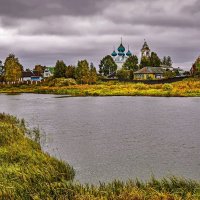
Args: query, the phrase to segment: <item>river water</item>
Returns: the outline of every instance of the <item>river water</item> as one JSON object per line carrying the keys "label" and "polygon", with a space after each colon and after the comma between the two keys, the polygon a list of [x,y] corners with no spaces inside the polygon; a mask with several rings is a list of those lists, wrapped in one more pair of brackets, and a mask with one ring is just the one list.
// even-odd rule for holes
{"label": "river water", "polygon": [[110,181],[114,179],[118,179],[125,180],[138,178],[146,181],[152,175],[158,178],[165,176],[175,175],[195,179],[200,179],[200,98],[170,98],[148,97],[85,97],[63,98],[63,96],[33,94],[7,95],[1,94],[0,97],[0,112],[4,112],[12,114],[25,119],[31,127],[39,127],[46,137],[46,141],[43,145],[43,149],[53,155],[70,163],[76,169],[76,179],[83,183],[87,182],[96,184],[100,181]]}

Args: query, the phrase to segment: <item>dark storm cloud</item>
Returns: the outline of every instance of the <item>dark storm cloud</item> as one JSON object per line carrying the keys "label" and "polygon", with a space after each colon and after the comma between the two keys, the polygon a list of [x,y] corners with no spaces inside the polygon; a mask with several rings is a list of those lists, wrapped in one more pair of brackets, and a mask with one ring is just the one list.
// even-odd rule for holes
{"label": "dark storm cloud", "polygon": [[75,64],[78,59],[86,58],[97,63],[101,57],[112,52],[114,45],[116,49],[119,44],[121,36],[123,36],[123,41],[126,48],[129,44],[132,51],[139,56],[142,43],[146,37],[153,51],[156,51],[161,57],[165,55],[171,55],[175,63],[189,67],[194,60],[200,53],[199,43],[200,43],[200,20],[200,4],[199,0],[122,0],[31,0],[1,0],[0,13],[0,55],[3,59],[8,53],[13,52],[22,60],[23,64],[29,66],[38,63],[49,65],[53,65],[57,59],[63,59],[70,64]]}
{"label": "dark storm cloud", "polygon": [[84,0],[30,0],[1,0],[0,13],[0,15],[7,16],[15,18],[38,18],[55,15],[72,15],[79,16],[90,15],[95,14],[101,11],[104,7],[104,6],[108,5],[109,1],[104,2],[106,1]]}

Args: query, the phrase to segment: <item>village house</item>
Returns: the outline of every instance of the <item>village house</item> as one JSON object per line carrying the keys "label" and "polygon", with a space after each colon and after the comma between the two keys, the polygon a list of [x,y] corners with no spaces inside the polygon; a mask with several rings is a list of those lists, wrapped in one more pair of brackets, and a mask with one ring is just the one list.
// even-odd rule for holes
{"label": "village house", "polygon": [[185,76],[185,70],[184,70],[179,67],[177,68],[173,68],[174,73],[175,72],[178,72],[178,76],[181,77]]}
{"label": "village house", "polygon": [[53,76],[52,70],[51,69],[53,68],[47,68],[44,70],[43,77],[43,78],[47,78]]}
{"label": "village house", "polygon": [[165,70],[160,67],[145,67],[135,72],[134,73],[134,79],[139,80],[150,80],[159,79],[163,78],[163,73],[164,75]]}
{"label": "village house", "polygon": [[38,73],[40,72],[34,71],[23,71],[22,74],[22,81],[41,81],[43,79],[41,74]]}

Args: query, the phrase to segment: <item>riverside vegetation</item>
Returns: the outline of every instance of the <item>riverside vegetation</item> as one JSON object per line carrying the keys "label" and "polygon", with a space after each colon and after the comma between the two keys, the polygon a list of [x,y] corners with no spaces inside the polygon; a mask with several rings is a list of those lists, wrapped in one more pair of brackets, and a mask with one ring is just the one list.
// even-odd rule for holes
{"label": "riverside vegetation", "polygon": [[0,89],[0,93],[28,93],[51,94],[56,94],[74,96],[159,96],[168,97],[172,96],[179,97],[200,97],[200,78],[189,78],[182,81],[169,84],[155,84],[155,85],[140,83],[127,83],[115,81],[105,82],[98,82],[95,84],[77,84],[74,79],[58,78],[56,79],[51,79],[44,82],[39,85],[1,85]]}
{"label": "riverside vegetation", "polygon": [[58,199],[62,200],[66,199],[73,200],[142,200],[146,199],[151,200],[179,200],[183,199],[188,200],[195,200],[200,199],[200,183],[195,181],[174,177],[157,180],[153,178],[148,182],[145,183],[138,180],[134,181],[129,181],[125,183],[120,181],[114,181],[107,184],[101,183],[97,186],[87,184],[83,185],[73,181],[75,174],[74,169],[69,164],[52,157],[46,153],[43,152],[40,145],[40,135],[38,130],[36,129],[31,130],[26,127],[24,120],[19,120],[12,116],[4,114],[0,114],[0,160],[1,164],[0,171],[0,199],[23,199]]}

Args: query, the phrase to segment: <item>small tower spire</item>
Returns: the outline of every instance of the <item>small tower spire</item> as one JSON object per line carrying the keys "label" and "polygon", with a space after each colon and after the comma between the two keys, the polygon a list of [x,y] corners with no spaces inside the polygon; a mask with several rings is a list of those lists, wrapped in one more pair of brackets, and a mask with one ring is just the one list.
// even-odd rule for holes
{"label": "small tower spire", "polygon": [[126,56],[130,57],[131,55],[132,57],[132,54],[129,48],[129,44],[128,46],[128,50],[126,54]]}

